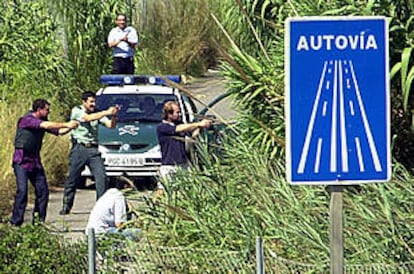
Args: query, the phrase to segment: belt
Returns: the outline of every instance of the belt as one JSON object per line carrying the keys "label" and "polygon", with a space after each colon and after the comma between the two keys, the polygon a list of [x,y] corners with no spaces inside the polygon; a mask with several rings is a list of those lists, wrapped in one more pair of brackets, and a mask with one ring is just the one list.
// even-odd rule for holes
{"label": "belt", "polygon": [[98,144],[92,143],[77,143],[85,147],[86,148],[98,148]]}
{"label": "belt", "polygon": [[118,56],[114,56],[115,59],[123,59],[123,60],[127,59],[132,60],[133,58],[133,56],[122,57]]}

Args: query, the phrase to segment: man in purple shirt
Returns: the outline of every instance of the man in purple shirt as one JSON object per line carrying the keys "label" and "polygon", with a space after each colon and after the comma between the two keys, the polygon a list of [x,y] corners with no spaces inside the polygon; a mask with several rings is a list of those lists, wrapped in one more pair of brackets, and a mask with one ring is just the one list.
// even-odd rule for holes
{"label": "man in purple shirt", "polygon": [[47,208],[49,196],[49,190],[44,170],[41,161],[40,154],[44,133],[47,132],[56,135],[62,135],[67,133],[78,126],[79,122],[75,121],[63,122],[52,122],[47,120],[50,109],[50,103],[44,99],[36,99],[32,105],[32,111],[19,118],[14,143],[15,149],[13,157],[13,167],[16,178],[17,187],[11,222],[13,225],[20,226],[24,220],[24,213],[27,205],[28,183],[29,179],[35,189],[35,204],[33,212],[33,221],[36,217],[40,221],[44,221],[46,217]]}

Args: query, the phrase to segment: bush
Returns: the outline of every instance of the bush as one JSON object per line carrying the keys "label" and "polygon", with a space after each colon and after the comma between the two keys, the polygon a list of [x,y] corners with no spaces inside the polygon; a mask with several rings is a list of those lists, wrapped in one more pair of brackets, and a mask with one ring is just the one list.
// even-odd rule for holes
{"label": "bush", "polygon": [[56,235],[51,234],[46,227],[39,224],[24,226],[20,228],[11,229],[7,224],[0,224],[0,273],[79,273],[86,272],[88,266],[87,253],[87,245],[78,243],[65,243]]}

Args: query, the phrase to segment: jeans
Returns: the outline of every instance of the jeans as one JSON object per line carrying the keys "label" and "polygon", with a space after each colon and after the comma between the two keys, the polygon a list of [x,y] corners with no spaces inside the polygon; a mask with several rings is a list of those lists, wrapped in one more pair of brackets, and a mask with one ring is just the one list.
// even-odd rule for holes
{"label": "jeans", "polygon": [[70,159],[69,174],[67,179],[65,183],[63,201],[63,206],[68,208],[69,210],[72,208],[76,191],[77,180],[81,177],[81,173],[87,164],[94,178],[96,187],[96,201],[104,194],[108,187],[104,164],[101,154],[96,147],[87,148],[79,144],[75,144],[72,148],[70,154]]}
{"label": "jeans", "polygon": [[164,189],[164,184],[170,181],[175,173],[177,173],[178,169],[188,170],[189,168],[188,164],[184,164],[180,165],[161,165],[159,172],[159,179],[157,184],[157,188],[160,189]]}
{"label": "jeans", "polygon": [[127,239],[134,241],[138,240],[141,234],[142,234],[142,230],[139,228],[127,228],[120,230],[114,227],[112,227],[108,229],[106,233],[111,234],[118,234],[123,236]]}
{"label": "jeans", "polygon": [[19,164],[13,162],[13,167],[16,178],[16,183],[17,185],[15,199],[13,210],[12,218],[11,222],[15,225],[21,225],[24,220],[24,213],[27,205],[28,195],[28,179],[34,187],[35,191],[35,203],[33,213],[33,221],[38,213],[39,221],[45,221],[47,212],[47,208],[49,197],[49,191],[45,174],[43,169],[35,169],[31,171],[27,171]]}

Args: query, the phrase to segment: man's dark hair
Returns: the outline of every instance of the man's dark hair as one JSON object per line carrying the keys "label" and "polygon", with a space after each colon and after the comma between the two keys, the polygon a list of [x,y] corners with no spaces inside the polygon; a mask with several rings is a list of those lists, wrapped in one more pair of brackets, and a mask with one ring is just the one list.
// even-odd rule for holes
{"label": "man's dark hair", "polygon": [[43,109],[47,106],[50,106],[50,103],[45,99],[37,99],[33,102],[32,107],[32,111],[34,111],[34,112],[38,110],[39,109]]}
{"label": "man's dark hair", "polygon": [[82,100],[84,101],[88,101],[86,100],[90,97],[96,98],[96,94],[94,92],[90,91],[85,91],[87,92],[83,92],[82,95]]}
{"label": "man's dark hair", "polygon": [[118,179],[119,180],[116,180],[114,184],[114,188],[118,188],[116,189],[121,190],[125,188],[126,183],[122,180]]}
{"label": "man's dark hair", "polygon": [[125,19],[126,22],[127,20],[127,15],[123,13],[118,13],[116,17],[117,20],[119,16],[123,16]]}

